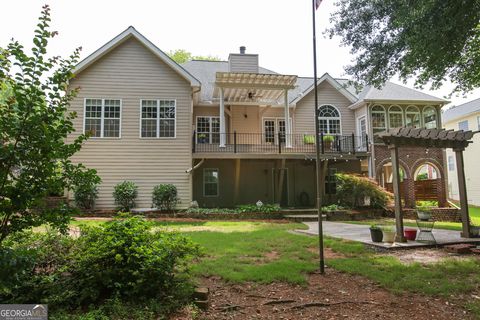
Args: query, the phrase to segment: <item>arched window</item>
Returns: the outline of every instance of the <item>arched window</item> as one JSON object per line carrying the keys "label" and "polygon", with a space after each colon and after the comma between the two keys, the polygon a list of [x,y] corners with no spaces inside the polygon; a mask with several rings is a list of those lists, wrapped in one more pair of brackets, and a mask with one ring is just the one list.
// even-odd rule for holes
{"label": "arched window", "polygon": [[406,126],[408,127],[412,127],[419,128],[421,125],[420,110],[415,106],[409,106],[406,110]]}
{"label": "arched window", "polygon": [[337,135],[341,134],[341,119],[340,114],[336,107],[329,105],[323,105],[319,107],[318,118],[319,116],[319,128],[320,132],[326,134]]}
{"label": "arched window", "polygon": [[389,128],[395,128],[402,127],[404,126],[403,115],[403,110],[398,106],[391,106],[388,113],[389,117]]}
{"label": "arched window", "polygon": [[372,126],[374,136],[377,133],[381,132],[386,131],[387,128],[386,123],[386,113],[384,107],[379,105],[376,105],[372,107],[372,112],[371,110],[372,116]]}
{"label": "arched window", "polygon": [[435,108],[431,106],[424,108],[423,113],[424,124],[425,128],[430,129],[436,129],[437,127],[437,114]]}

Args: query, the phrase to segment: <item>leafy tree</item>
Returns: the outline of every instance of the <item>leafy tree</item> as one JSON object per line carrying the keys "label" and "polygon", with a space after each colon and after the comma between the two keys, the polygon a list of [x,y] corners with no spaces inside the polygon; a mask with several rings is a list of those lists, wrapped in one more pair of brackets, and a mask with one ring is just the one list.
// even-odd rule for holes
{"label": "leafy tree", "polygon": [[397,73],[403,81],[412,76],[416,78],[415,84],[421,87],[431,80],[433,89],[439,88],[448,76],[455,85],[454,92],[467,92],[480,86],[480,0],[432,0],[418,1],[396,0],[337,0],[337,10],[331,16],[332,27],[328,31],[331,38],[335,35],[341,36],[343,44],[351,47],[351,52],[356,55],[354,64],[346,67],[346,71],[362,84],[371,84],[379,86]]}
{"label": "leafy tree", "polygon": [[70,190],[79,174],[88,170],[81,165],[75,165],[68,159],[77,152],[87,137],[83,134],[70,143],[66,143],[66,138],[74,129],[72,121],[77,115],[67,111],[70,102],[76,94],[77,90],[67,90],[68,82],[73,76],[72,71],[78,60],[80,48],[74,51],[72,55],[65,59],[60,57],[47,57],[47,47],[49,40],[58,34],[49,30],[50,10],[48,6],[44,6],[34,35],[31,53],[27,52],[21,44],[13,40],[4,48],[0,48],[0,245],[7,235],[28,227],[40,225],[46,223],[66,232],[69,219],[64,207],[48,209],[42,206],[43,199],[52,190]]}
{"label": "leafy tree", "polygon": [[178,50],[173,50],[167,53],[169,56],[171,58],[176,62],[180,64],[193,60],[204,60],[215,61],[219,61],[221,60],[219,57],[215,56],[207,55],[209,56],[194,56],[189,52],[183,49],[176,49]]}

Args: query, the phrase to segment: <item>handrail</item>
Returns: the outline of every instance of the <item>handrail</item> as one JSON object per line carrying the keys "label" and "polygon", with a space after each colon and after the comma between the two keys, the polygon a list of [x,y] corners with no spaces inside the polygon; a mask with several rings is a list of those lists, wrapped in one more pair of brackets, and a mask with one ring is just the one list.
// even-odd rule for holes
{"label": "handrail", "polygon": [[[259,153],[270,154],[301,153],[314,154],[316,142],[314,134],[293,134],[287,135],[280,132],[276,133],[272,132],[260,133],[239,133],[235,131],[232,133],[225,133],[225,146],[220,146],[220,133],[204,133],[193,131],[192,140],[192,153]],[[353,134],[343,135],[328,135],[321,133],[320,137],[321,154],[353,154],[369,152],[369,145],[368,136],[357,136]]]}

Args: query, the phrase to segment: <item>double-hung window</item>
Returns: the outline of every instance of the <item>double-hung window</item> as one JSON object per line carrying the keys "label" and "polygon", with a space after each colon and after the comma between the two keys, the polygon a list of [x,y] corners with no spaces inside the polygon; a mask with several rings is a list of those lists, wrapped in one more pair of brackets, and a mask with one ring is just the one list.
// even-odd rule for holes
{"label": "double-hung window", "polygon": [[103,138],[119,138],[121,130],[120,128],[121,124],[121,100],[117,99],[94,99],[86,98],[85,103],[84,132],[89,133],[92,137]]}
{"label": "double-hung window", "polygon": [[141,100],[141,127],[140,132],[142,138],[174,138],[176,131],[176,104],[175,100]]}
{"label": "double-hung window", "polygon": [[217,197],[219,194],[219,169],[205,168],[203,174],[203,178],[204,196],[207,197]]}
{"label": "double-hung window", "polygon": [[220,118],[215,116],[199,116],[196,121],[197,135],[197,143],[220,143]]}
{"label": "double-hung window", "polygon": [[468,131],[469,129],[469,127],[468,120],[465,120],[458,123],[458,128],[459,130]]}

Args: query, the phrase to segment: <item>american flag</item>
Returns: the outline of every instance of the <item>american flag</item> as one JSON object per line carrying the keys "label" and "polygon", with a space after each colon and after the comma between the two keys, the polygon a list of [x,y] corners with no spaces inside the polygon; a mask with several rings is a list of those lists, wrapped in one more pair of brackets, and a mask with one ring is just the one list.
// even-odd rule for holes
{"label": "american flag", "polygon": [[318,9],[322,1],[323,0],[315,0],[315,4],[316,10]]}

